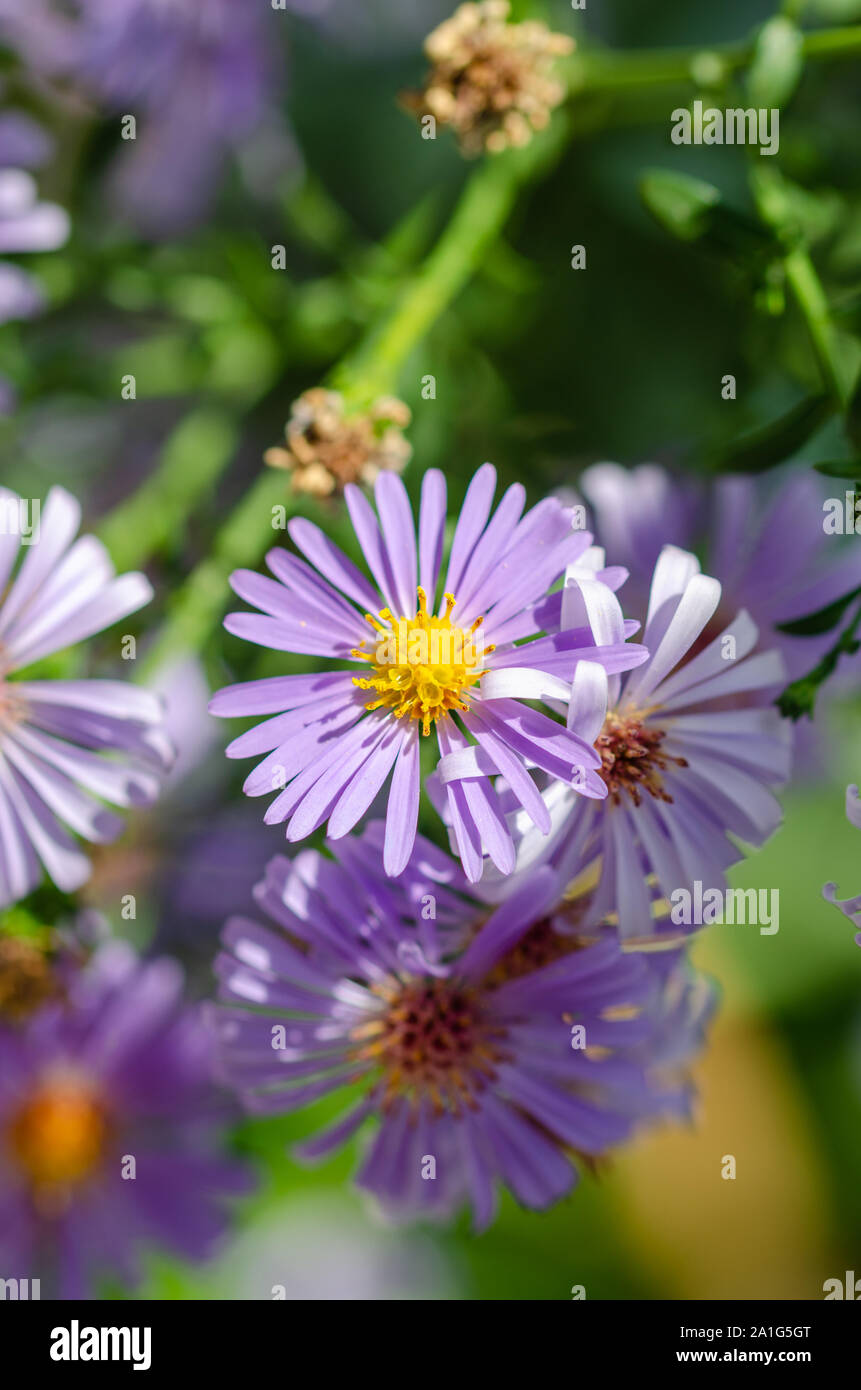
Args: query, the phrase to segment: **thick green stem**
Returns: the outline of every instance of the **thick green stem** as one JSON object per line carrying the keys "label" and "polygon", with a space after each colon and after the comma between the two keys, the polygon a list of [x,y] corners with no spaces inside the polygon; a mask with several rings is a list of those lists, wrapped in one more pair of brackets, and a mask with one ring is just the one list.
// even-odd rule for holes
{"label": "thick green stem", "polygon": [[[442,314],[479,266],[483,256],[505,223],[521,186],[561,154],[566,142],[566,121],[561,116],[556,129],[526,149],[484,161],[470,177],[452,218],[432,252],[407,285],[395,307],[330,374],[329,383],[343,392],[350,404],[359,407],[396,388],[399,372],[410,352]],[[172,609],[140,669],[139,678],[145,680],[183,651],[200,652],[221,616],[229,596],[229,575],[236,567],[253,567],[278,534],[273,528],[273,507],[285,505],[289,514],[307,510],[308,502],[288,493],[284,473],[265,470],[217,535],[211,554],[196,567],[178,591]]]}
{"label": "thick green stem", "polygon": [[486,252],[506,222],[522,186],[558,159],[566,144],[568,131],[565,117],[561,112],[550,130],[523,150],[486,158],[469,179],[454,212],[435,247],[403,291],[392,310],[330,374],[330,382],[353,407],[367,407],[376,397],[394,391],[404,362],[479,267]]}

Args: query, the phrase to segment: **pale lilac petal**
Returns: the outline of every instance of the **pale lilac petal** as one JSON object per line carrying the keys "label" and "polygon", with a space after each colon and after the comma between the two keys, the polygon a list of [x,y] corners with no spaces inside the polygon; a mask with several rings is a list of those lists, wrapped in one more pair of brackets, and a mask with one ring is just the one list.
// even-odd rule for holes
{"label": "pale lilac petal", "polygon": [[38,543],[26,548],[22,564],[0,610],[0,637],[5,636],[15,618],[20,614],[52,572],[71,543],[80,525],[80,507],[76,500],[61,487],[53,487],[40,514],[40,537]]}
{"label": "pale lilac petal", "polygon": [[384,470],[377,477],[374,489],[375,499],[385,546],[393,579],[399,614],[410,616],[416,612],[417,563],[415,526],[408,496],[401,478],[393,472]]}
{"label": "pale lilac petal", "polygon": [[386,605],[395,616],[412,616],[415,610],[414,603],[404,610],[399,610],[395,580],[390,561],[376,515],[364,493],[355,484],[348,484],[344,491],[344,497],[353,527],[361,546],[362,552]]}
{"label": "pale lilac petal", "polygon": [[79,850],[72,839],[63,831],[57,820],[4,760],[0,757],[0,785],[14,806],[21,824],[32,846],[52,880],[64,891],[71,892],[81,887],[90,875],[90,865],[86,855]]}
{"label": "pale lilac petal", "polygon": [[387,808],[384,858],[385,872],[395,878],[405,869],[414,845],[418,819],[420,784],[419,739],[418,726],[414,724],[401,743],[393,774]]}
{"label": "pale lilac petal", "polygon": [[402,729],[397,726],[385,730],[374,748],[353,776],[334,806],[329,820],[327,833],[330,839],[337,839],[349,832],[365,813],[384,784],[396,758],[404,735]]}
{"label": "pale lilac petal", "polygon": [[[691,647],[717,609],[722,589],[718,581],[696,573],[690,580],[676,607],[657,648],[652,647],[652,660],[631,676],[626,693],[635,701],[644,701],[674,668]],[[648,646],[649,640],[647,627],[646,641]]]}
{"label": "pale lilac petal", "polygon": [[213,696],[209,708],[211,713],[220,717],[244,716],[279,713],[307,704],[312,704],[339,689],[346,695],[355,690],[350,674],[342,672],[316,672],[311,674],[272,677],[226,686]]}
{"label": "pale lilac petal", "polygon": [[567,726],[587,744],[593,745],[604,725],[608,707],[608,680],[606,671],[599,663],[580,660],[577,664],[570,693],[566,720]]}
{"label": "pale lilac petal", "polygon": [[100,632],[139,609],[149,602],[153,594],[152,587],[142,574],[129,573],[115,579],[98,594],[79,608],[69,620],[60,626],[53,626],[39,642],[33,642],[28,634],[10,645],[10,651],[17,664],[31,663]]}
{"label": "pale lilac petal", "polygon": [[419,527],[419,583],[427,595],[429,611],[433,611],[441,562],[445,530],[447,495],[445,477],[439,470],[431,469],[425,473],[422,482]]}
{"label": "pale lilac petal", "polygon": [[496,484],[496,469],[489,463],[485,463],[478,470],[469,484],[455,530],[445,584],[445,591],[457,595],[457,588],[474,547],[483,531],[489,517]]}
{"label": "pale lilac petal", "polygon": [[329,582],[335,590],[344,594],[362,607],[376,613],[380,605],[380,597],[352,561],[313,523],[305,518],[293,518],[288,525],[289,536],[310,562]]}

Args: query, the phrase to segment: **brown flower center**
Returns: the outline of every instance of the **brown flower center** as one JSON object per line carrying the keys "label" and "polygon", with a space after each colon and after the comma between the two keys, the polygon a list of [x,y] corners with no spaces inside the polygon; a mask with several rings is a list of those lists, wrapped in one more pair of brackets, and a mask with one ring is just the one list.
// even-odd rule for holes
{"label": "brown flower center", "polygon": [[602,759],[600,774],[608,787],[609,799],[618,806],[625,792],[637,806],[641,802],[643,791],[662,801],[671,802],[672,798],[664,789],[662,775],[671,763],[681,767],[687,766],[687,760],[672,756],[663,751],[664,731],[648,725],[640,712],[619,713],[614,711],[609,713],[595,745]]}
{"label": "brown flower center", "polygon": [[533,925],[495,966],[489,977],[489,983],[496,985],[531,974],[582,948],[587,944],[586,939],[575,934],[560,931],[550,918],[544,918]]}
{"label": "brown flower center", "polygon": [[447,1109],[456,1113],[475,1104],[476,1095],[494,1075],[495,1066],[502,1058],[500,1043],[504,1034],[485,1013],[478,991],[449,980],[415,980],[406,982],[394,981],[375,990],[385,998],[386,1007],[377,1020],[356,1030],[357,1058],[372,1062],[381,1068],[385,1089],[383,1105],[404,1094],[416,1102],[427,1096],[438,1111]]}

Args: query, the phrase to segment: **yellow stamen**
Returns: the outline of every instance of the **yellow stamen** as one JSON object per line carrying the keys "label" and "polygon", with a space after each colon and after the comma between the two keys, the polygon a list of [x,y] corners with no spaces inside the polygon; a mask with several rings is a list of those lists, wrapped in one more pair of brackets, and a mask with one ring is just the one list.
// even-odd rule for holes
{"label": "yellow stamen", "polygon": [[454,711],[466,712],[469,689],[486,673],[480,667],[481,658],[494,650],[493,646],[479,648],[472,638],[484,621],[479,616],[466,631],[450,622],[456,601],[453,594],[445,593],[446,611],[438,617],[428,613],[426,591],[419,586],[415,616],[396,620],[387,607],[379,611],[385,627],[368,613],[366,619],[380,637],[373,650],[355,649],[351,654],[355,659],[371,662],[375,674],[366,678],[354,677],[354,684],[361,689],[375,692],[375,697],[367,703],[367,710],[389,708],[397,719],[407,717],[420,722],[423,735],[429,735],[432,723]]}

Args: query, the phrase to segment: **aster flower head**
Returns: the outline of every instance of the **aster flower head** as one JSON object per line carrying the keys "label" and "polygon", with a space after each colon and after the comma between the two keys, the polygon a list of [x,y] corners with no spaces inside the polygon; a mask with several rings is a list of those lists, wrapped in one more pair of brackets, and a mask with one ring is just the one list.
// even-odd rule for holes
{"label": "aster flower head", "polygon": [[779,473],[770,492],[756,479],[740,475],[723,476],[707,483],[672,474],[658,465],[644,464],[631,470],[607,461],[586,469],[579,482],[589,503],[597,538],[631,574],[625,593],[633,610],[638,612],[639,598],[647,596],[651,573],[664,543],[691,550],[704,542],[707,571],[718,579],[722,589],[720,605],[707,627],[707,636],[717,635],[740,609],[748,611],[760,631],[760,646],[781,651],[790,680],[813,668],[833,638],[827,633],[820,638],[791,636],[781,631],[779,626],[823,608],[861,583],[861,560],[852,546],[841,547],[823,529],[823,502],[829,485],[808,473]]}
{"label": "aster flower head", "polygon": [[545,866],[491,913],[467,897],[459,871],[423,841],[403,878],[389,884],[381,872],[382,829],[373,825],[361,839],[339,842],[336,862],[311,851],[272,861],[255,897],[275,926],[239,918],[227,923],[217,967],[223,999],[216,1012],[223,1072],[255,1114],[288,1113],[348,1085],[359,1095],[344,1115],[299,1150],[305,1158],[322,1158],[369,1124],[372,1130],[357,1181],[394,1217],[447,1217],[464,1204],[471,1205],[479,1229],[492,1221],[500,1183],[526,1207],[543,1210],[569,1192],[577,1180],[575,1156],[588,1163],[629,1137],[638,1122],[689,1113],[690,1089],[677,1072],[698,1042],[710,1003],[677,957],[656,971],[646,956],[623,953],[616,939],[606,936],[588,944],[556,931],[550,920],[558,900],[559,878]]}
{"label": "aster flower head", "polygon": [[394,397],[379,398],[367,412],[346,413],[340,393],[312,387],[295,401],[285,429],[286,447],[277,446],[265,451],[264,460],[267,465],[289,470],[294,491],[320,497],[341,493],[348,482],[372,485],[382,470],[402,471],[413,451],[403,432],[412,417],[409,408]]}
{"label": "aster flower head", "polygon": [[277,27],[279,19],[270,6],[239,0],[49,0],[32,0],[24,7],[16,0],[0,0],[0,36],[31,65],[50,78],[70,82],[111,110],[139,114],[137,139],[126,147],[114,170],[119,203],[141,229],[159,236],[195,220],[208,205],[226,152],[250,133],[266,107],[272,77],[266,21]]}
{"label": "aster flower head", "polygon": [[183,1006],[181,973],[171,960],[141,963],[127,944],[111,941],[67,985],[63,1000],[45,1002],[22,1027],[0,1026],[0,1250],[5,1270],[26,1270],[43,1280],[43,1291],[60,1298],[92,1297],[97,1279],[111,1273],[130,1284],[136,1282],[138,1250],[157,1243],[192,1259],[207,1255],[224,1226],[224,1197],[247,1186],[244,1172],[220,1154],[220,1104],[212,1079],[212,1036],[200,1010]]}
{"label": "aster flower head", "polygon": [[[586,740],[552,717],[521,702],[568,697],[575,666],[584,659],[601,662],[608,671],[628,670],[646,657],[643,649],[625,641],[637,625],[621,623],[617,641],[597,646],[587,622],[559,629],[562,595],[547,592],[570,568],[590,563],[589,533],[572,531],[570,513],[552,498],[523,515],[525,491],[512,484],[491,515],[496,470],[485,464],[472,479],[454,533],[442,597],[437,602],[446,515],[444,476],[432,469],[424,476],[417,532],[404,483],[392,473],[381,473],[375,486],[376,513],[360,488],[347,486],[345,501],[373,583],[310,520],[294,518],[287,531],[305,560],[276,548],[266,558],[274,580],[243,570],[232,575],[233,590],[260,611],[228,615],[225,625],[232,634],[273,649],[329,658],[343,667],[323,673],[277,677],[228,687],[216,694],[210,709],[219,716],[271,716],[228,746],[228,757],[265,756],[244,784],[251,797],[279,791],[264,817],[268,823],[287,822],[287,839],[301,840],[327,821],[329,837],[339,839],[357,824],[390,776],[385,853],[386,872],[396,876],[405,868],[414,842],[420,797],[420,744],[434,737],[440,754],[437,770],[458,853],[471,880],[480,876],[485,851],[503,873],[514,865],[514,846],[492,779],[500,774],[543,834],[550,820],[528,769],[536,768],[590,796],[606,796],[598,755]],[[618,572],[596,571],[595,587],[619,583]]]}
{"label": "aster flower head", "polygon": [[[29,155],[36,163],[41,153],[38,144],[39,129],[27,125],[10,127],[7,121],[14,113],[8,113],[7,120],[0,129],[0,256],[22,253],[36,253],[56,250],[65,243],[69,234],[69,219],[65,211],[56,204],[39,200],[35,179],[26,169],[9,166],[10,154],[19,158]],[[0,323],[33,317],[41,311],[44,302],[42,293],[35,279],[17,264],[0,259]],[[5,378],[0,378],[0,413],[8,413],[14,406],[15,392]]]}
{"label": "aster flower head", "polygon": [[[43,252],[57,249],[66,242],[69,232],[69,220],[65,211],[56,204],[39,201],[36,183],[29,172],[19,168],[0,167],[0,255]],[[34,280],[17,266],[0,261],[0,322],[31,317],[43,306],[42,296]]]}
{"label": "aster flower head", "polygon": [[426,39],[425,52],[433,67],[421,92],[408,94],[405,102],[420,115],[428,114],[454,130],[464,154],[498,153],[509,147],[527,145],[534,132],[546,127],[553,109],[565,99],[565,86],[551,75],[555,58],[571,53],[575,42],[568,36],[552,32],[540,21],[509,24],[510,5],[507,0],[482,0],[463,4]]}
{"label": "aster flower head", "polygon": [[[823,897],[841,911],[858,930],[854,940],[861,947],[861,894],[844,900],[837,899],[837,884],[829,881],[822,889]],[[846,788],[845,806],[847,819],[855,827],[861,830],[861,802],[857,785],[851,784]]]}
{"label": "aster flower head", "polygon": [[89,877],[89,862],[68,831],[94,843],[108,842],[120,834],[124,823],[104,803],[123,807],[150,804],[158,795],[160,772],[170,764],[171,750],[161,728],[161,707],[153,695],[128,683],[109,680],[21,679],[25,668],[103,630],[144,605],[153,594],[146,578],[137,572],[117,577],[104,546],[92,536],[75,537],[80,523],[80,506],[63,488],[53,487],[42,509],[4,488],[0,495],[0,908],[25,896],[39,883],[43,867],[61,890],[74,891]]}
{"label": "aster flower head", "polygon": [[[577,801],[558,783],[545,794],[553,830],[542,842],[519,816],[517,873],[549,859],[567,881],[593,862],[600,871],[590,906],[597,918],[613,920],[626,940],[665,932],[651,923],[653,902],[700,882],[704,889],[724,890],[726,869],[742,856],[733,839],[760,846],[779,824],[781,811],[773,790],[789,775],[790,731],[775,709],[760,703],[763,692],[778,687],[786,673],[779,653],[757,651],[758,629],[745,611],[701,649],[700,641],[720,603],[720,584],[702,573],[695,556],[668,545],[655,567],[643,640],[650,658],[623,681],[596,664],[581,662],[575,670],[571,694],[572,727],[595,746],[601,758],[600,775],[607,789],[606,801]],[[605,603],[603,616],[594,623],[605,640],[616,642],[619,629],[616,609]],[[588,581],[580,585],[584,603],[592,604]]]}

